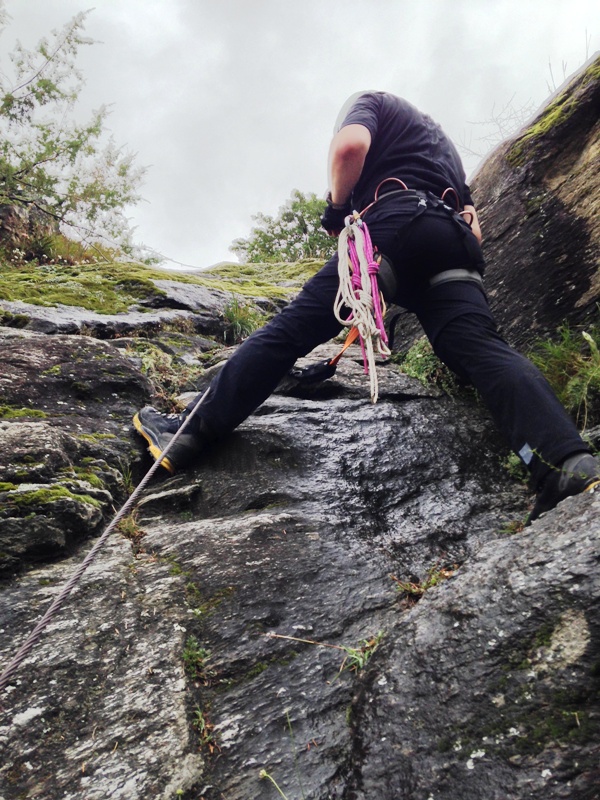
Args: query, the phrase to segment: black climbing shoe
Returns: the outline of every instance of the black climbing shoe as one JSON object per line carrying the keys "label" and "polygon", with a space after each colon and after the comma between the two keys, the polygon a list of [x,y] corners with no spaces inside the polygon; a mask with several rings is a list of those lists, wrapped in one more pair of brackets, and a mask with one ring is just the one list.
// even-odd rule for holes
{"label": "black climbing shoe", "polygon": [[533,509],[527,521],[527,525],[544,513],[552,509],[560,502],[568,497],[573,496],[600,486],[600,462],[589,453],[581,452],[569,457],[561,464],[560,469],[556,469],[548,474],[539,492]]}
{"label": "black climbing shoe", "polygon": [[[134,416],[133,421],[135,428],[147,440],[149,452],[156,459],[168,444],[185,420],[186,414],[170,414],[162,413],[150,406],[146,406]],[[190,464],[198,455],[202,446],[201,441],[189,428],[180,436],[166,458],[161,461],[161,466],[168,470],[172,474]]]}

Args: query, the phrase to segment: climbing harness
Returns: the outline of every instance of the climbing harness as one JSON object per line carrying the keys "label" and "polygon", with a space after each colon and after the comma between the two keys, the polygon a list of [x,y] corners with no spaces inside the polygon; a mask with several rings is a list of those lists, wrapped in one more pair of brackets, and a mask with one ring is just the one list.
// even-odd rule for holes
{"label": "climbing harness", "polygon": [[176,432],[165,448],[158,456],[144,477],[107,527],[79,566],[73,573],[68,581],[16,653],[11,661],[0,675],[0,692],[6,687],[11,677],[25,659],[39,639],[52,618],[58,613],[70,594],[107,540],[110,534],[121,520],[134,506],[140,494],[159,467],[188,425],[207,394],[203,393],[184,420],[183,424]]}
{"label": "climbing harness", "polygon": [[[375,253],[364,217],[374,205],[393,196],[401,196],[416,203],[416,210],[405,227],[406,235],[411,224],[428,210],[440,210],[451,218],[465,239],[465,245],[469,256],[476,261],[477,256],[464,224],[471,225],[473,213],[459,210],[460,200],[455,188],[447,187],[439,198],[431,192],[411,189],[399,178],[391,177],[382,181],[376,188],[373,201],[360,212],[355,211],[346,218],[346,225],[338,240],[340,286],[334,305],[335,318],[350,330],[342,349],[336,356],[306,367],[290,369],[289,375],[301,384],[311,384],[326,380],[334,375],[341,356],[353,341],[360,337],[365,373],[369,375],[372,402],[376,402],[378,395],[377,375],[373,360],[376,350],[385,357],[390,354],[390,339],[384,328],[385,300],[391,301],[395,297],[397,284],[392,262],[382,253]],[[427,281],[430,287],[453,281],[472,281],[483,287],[482,276],[477,269],[457,268],[438,272]],[[351,310],[346,319],[342,315],[343,306]],[[381,191],[387,183],[388,191]],[[399,187],[389,189],[389,184]]]}
{"label": "climbing harness", "polygon": [[343,325],[357,330],[362,352],[365,373],[369,376],[371,400],[376,404],[378,397],[378,381],[375,363],[375,351],[387,358],[390,354],[383,319],[385,307],[377,282],[379,264],[375,257],[369,231],[361,216],[356,212],[346,218],[346,224],[338,239],[338,270],[340,283],[334,304],[334,313],[338,321]]}

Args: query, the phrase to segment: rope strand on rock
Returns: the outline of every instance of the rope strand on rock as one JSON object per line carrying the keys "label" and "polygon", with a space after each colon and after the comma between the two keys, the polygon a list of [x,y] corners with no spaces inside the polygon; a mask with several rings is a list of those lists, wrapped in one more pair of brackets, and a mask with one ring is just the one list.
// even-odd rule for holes
{"label": "rope strand on rock", "polygon": [[[378,381],[375,363],[375,350],[384,357],[390,356],[383,319],[385,308],[378,288],[377,279],[379,265],[375,258],[370,235],[366,224],[356,214],[347,218],[345,227],[340,234],[338,242],[338,251],[339,261],[338,268],[340,284],[334,304],[334,314],[341,324],[348,327],[356,327],[359,333],[365,373],[369,376],[371,399],[376,404],[378,397]],[[344,316],[346,308],[350,310],[349,316]]]}
{"label": "rope strand on rock", "polygon": [[104,531],[93,547],[75,571],[24,642],[18,650],[13,658],[0,675],[0,692],[5,688],[13,674],[25,659],[40,638],[43,632],[53,617],[57,614],[72,591],[107,540],[110,534],[127,513],[133,508],[141,492],[146,486],[187,426],[206,396],[205,392],[199,398],[189,414],[162,452],[157,458],[136,488]]}

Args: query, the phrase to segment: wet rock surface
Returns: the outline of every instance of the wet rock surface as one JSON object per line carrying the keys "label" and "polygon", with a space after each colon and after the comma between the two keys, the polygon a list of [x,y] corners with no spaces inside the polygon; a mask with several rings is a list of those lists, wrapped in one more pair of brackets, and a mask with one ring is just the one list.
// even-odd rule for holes
{"label": "wet rock surface", "polygon": [[599,136],[600,82],[597,77],[600,61],[598,56],[521,134],[501,146],[486,162],[473,182],[474,195],[485,233],[484,252],[488,265],[486,280],[491,307],[503,331],[512,344],[520,346],[554,333],[565,319],[578,326],[595,323],[600,292],[600,265],[598,258],[600,208],[599,204],[600,180],[597,159]]}
{"label": "wet rock surface", "polygon": [[111,315],[97,313],[84,308],[69,306],[45,307],[19,301],[1,301],[0,306],[16,318],[19,328],[50,335],[87,333],[101,339],[111,339],[142,332],[149,336],[159,332],[169,325],[195,328],[200,332],[213,335],[223,334],[224,326],[221,318],[210,311],[200,314],[196,314],[181,306],[175,301],[168,307],[154,311],[146,310],[133,310],[123,313]]}
{"label": "wet rock surface", "polygon": [[[594,495],[571,499],[523,533],[508,534],[510,523],[523,518],[529,496],[501,465],[505,454],[484,411],[471,400],[429,395],[417,381],[400,376],[394,392],[393,367],[380,367],[381,383],[391,395],[374,407],[353,383],[357,366],[350,358],[338,371],[336,397],[325,384],[309,398],[277,394],[189,473],[153,483],[145,492],[136,523],[145,536],[134,546],[116,533],[2,697],[0,745],[9,756],[0,769],[0,797],[88,798],[115,797],[274,798],[280,795],[260,770],[266,770],[289,798],[357,798],[594,797],[598,740],[598,501]],[[0,627],[3,660],[13,653],[15,630],[26,631],[46,608],[89,545],[77,557],[27,571],[4,584]],[[450,576],[418,597],[399,592],[399,582],[420,584],[437,570]],[[374,649],[363,669],[353,669]]]}

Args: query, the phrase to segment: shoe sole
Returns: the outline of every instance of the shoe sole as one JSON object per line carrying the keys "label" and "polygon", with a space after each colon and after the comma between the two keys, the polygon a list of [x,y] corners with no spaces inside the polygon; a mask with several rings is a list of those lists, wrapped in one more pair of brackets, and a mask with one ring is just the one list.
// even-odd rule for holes
{"label": "shoe sole", "polygon": [[[147,441],[149,451],[155,460],[158,459],[163,451],[146,431],[139,417],[139,413],[136,413],[133,419],[134,426],[140,435]],[[160,465],[164,468],[171,474],[175,474],[176,470],[174,466],[167,456],[161,460]]]}
{"label": "shoe sole", "polygon": [[[595,478],[580,492],[581,494],[586,493],[592,493],[595,489],[600,488],[600,478]],[[548,509],[541,512],[533,518],[529,515],[525,523],[525,527],[527,527],[542,516],[548,511],[554,509]],[[562,499],[569,499],[567,497]]]}

